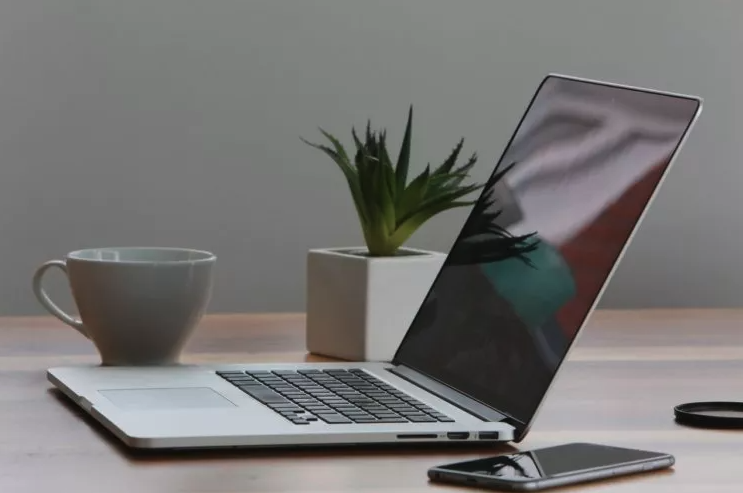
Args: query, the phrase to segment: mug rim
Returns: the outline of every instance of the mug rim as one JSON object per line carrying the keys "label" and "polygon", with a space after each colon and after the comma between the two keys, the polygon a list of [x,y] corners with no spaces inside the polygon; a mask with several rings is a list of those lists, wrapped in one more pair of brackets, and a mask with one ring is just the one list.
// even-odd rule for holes
{"label": "mug rim", "polygon": [[[216,261],[216,255],[209,251],[183,247],[134,246],[110,246],[108,247],[96,247],[80,249],[69,252],[66,256],[68,260],[83,262],[99,263],[118,264],[183,264],[206,263]],[[118,250],[143,250],[173,252],[186,252],[199,255],[198,258],[183,260],[172,259],[168,260],[113,260],[84,257],[81,255],[86,252],[116,251]]]}

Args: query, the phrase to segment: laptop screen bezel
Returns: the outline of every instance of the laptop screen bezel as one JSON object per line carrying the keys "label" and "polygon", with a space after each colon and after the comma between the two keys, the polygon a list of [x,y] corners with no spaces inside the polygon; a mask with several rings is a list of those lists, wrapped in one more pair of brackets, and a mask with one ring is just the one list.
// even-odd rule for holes
{"label": "laptop screen bezel", "polygon": [[[401,357],[401,350],[409,339],[411,329],[421,314],[422,301],[405,335],[399,345],[391,362],[394,365],[408,368],[457,392],[471,400],[490,408],[505,416],[504,421],[513,426],[515,431],[513,442],[521,442],[527,435],[566,361],[577,343],[603,294],[657,195],[699,116],[702,110],[703,99],[697,96],[590,79],[556,73],[550,73],[544,77],[537,87],[522,114],[520,119],[497,161],[502,161],[512,144],[545,84],[551,79],[559,79],[657,95],[687,100],[696,103],[696,107],[673,152],[659,179],[619,252],[594,299],[579,325],[563,356],[550,379],[549,384],[540,398],[538,404],[527,421],[520,420],[497,408],[451,386],[445,382],[406,362]],[[452,249],[462,240],[463,235],[475,213],[471,209],[454,242]],[[423,300],[428,298],[446,266],[449,255],[431,284]],[[482,190],[476,200],[481,201],[487,190]]]}

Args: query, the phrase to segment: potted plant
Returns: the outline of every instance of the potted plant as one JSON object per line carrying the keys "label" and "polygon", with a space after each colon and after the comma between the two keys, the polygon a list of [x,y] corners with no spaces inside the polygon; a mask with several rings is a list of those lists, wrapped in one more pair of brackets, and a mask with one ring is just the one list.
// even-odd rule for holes
{"label": "potted plant", "polygon": [[329,145],[302,141],[327,155],[345,176],[366,246],[310,249],[307,260],[307,349],[313,353],[349,360],[374,361],[390,361],[447,256],[443,253],[411,248],[403,246],[419,228],[433,217],[447,210],[473,205],[465,197],[483,186],[478,184],[463,184],[478,159],[474,152],[465,163],[456,166],[464,141],[463,137],[443,162],[432,169],[430,164],[412,180],[408,180],[411,151],[412,123],[413,110],[411,105],[403,138],[396,160],[391,159],[387,147],[386,130],[373,131],[369,120],[363,142],[352,127],[355,151],[351,157],[337,138],[320,128]]}

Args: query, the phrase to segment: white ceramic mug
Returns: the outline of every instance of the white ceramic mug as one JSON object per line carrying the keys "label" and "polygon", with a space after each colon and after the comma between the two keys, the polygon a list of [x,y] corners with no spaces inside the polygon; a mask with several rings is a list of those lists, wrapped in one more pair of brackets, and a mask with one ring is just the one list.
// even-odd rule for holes
{"label": "white ceramic mug", "polygon": [[[33,276],[32,287],[37,300],[53,315],[91,340],[99,352],[103,365],[140,366],[177,364],[184,346],[205,312],[211,296],[216,256],[210,252],[183,248],[139,247],[95,248],[71,252],[62,260],[52,260],[40,265]],[[61,270],[67,275],[74,300],[80,315],[77,319],[60,309],[49,297],[42,287],[44,273],[53,267]]]}

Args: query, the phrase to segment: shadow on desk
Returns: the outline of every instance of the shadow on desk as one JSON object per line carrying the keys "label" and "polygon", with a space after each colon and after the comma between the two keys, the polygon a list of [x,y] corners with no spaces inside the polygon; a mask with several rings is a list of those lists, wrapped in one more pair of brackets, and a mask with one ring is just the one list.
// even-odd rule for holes
{"label": "shadow on desk", "polygon": [[516,451],[516,448],[508,444],[474,445],[470,443],[449,443],[445,442],[426,444],[410,444],[406,443],[388,444],[366,444],[362,446],[291,446],[271,448],[236,448],[206,449],[159,449],[155,450],[129,448],[119,440],[100,423],[76,405],[58,389],[52,387],[47,391],[61,405],[87,425],[103,441],[125,458],[135,461],[139,460],[146,461],[175,459],[182,460],[192,459],[202,461],[207,459],[222,460],[226,459],[275,457],[280,458],[326,458],[389,456],[409,454],[418,456],[439,455],[443,452],[450,453],[458,451],[468,455],[477,452],[492,455]]}

